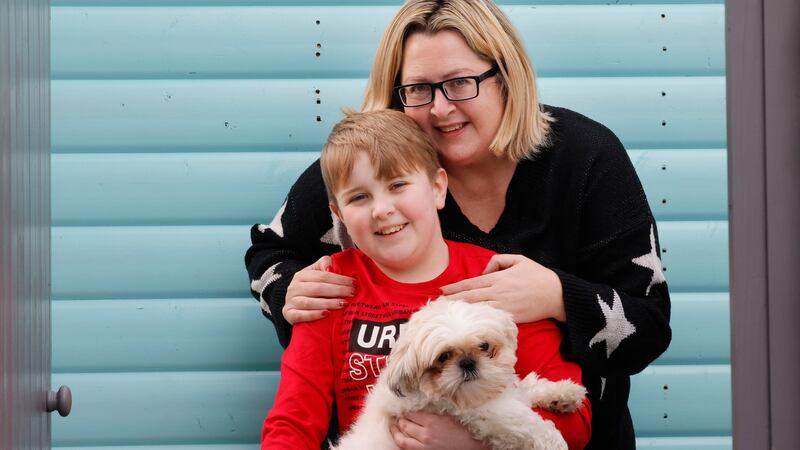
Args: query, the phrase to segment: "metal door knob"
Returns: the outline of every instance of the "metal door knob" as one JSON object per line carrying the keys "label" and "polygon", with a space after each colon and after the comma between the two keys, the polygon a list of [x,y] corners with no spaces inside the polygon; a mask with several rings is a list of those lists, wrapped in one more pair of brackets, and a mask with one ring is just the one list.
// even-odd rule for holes
{"label": "metal door knob", "polygon": [[57,392],[49,391],[47,395],[46,404],[47,412],[52,412],[57,410],[62,417],[66,417],[70,413],[72,405],[72,397],[71,390],[66,386],[61,385]]}

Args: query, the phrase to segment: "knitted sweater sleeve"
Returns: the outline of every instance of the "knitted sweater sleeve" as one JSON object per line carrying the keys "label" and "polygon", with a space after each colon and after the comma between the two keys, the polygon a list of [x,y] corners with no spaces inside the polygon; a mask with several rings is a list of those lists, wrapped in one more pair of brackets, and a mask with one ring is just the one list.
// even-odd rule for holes
{"label": "knitted sweater sleeve", "polygon": [[251,293],[260,303],[262,312],[275,326],[280,343],[284,348],[288,345],[291,335],[292,327],[284,318],[282,314],[287,288],[296,272],[318,260],[321,256],[341,250],[339,245],[342,238],[338,238],[328,205],[328,201],[318,160],[302,174],[291,188],[283,205],[269,224],[256,224],[251,229],[251,246],[246,252],[245,263],[249,276]]}
{"label": "knitted sweater sleeve", "polygon": [[657,228],[639,180],[628,156],[618,139],[609,131],[595,146],[601,150],[593,153],[583,164],[583,183],[576,208],[577,244],[573,273],[556,269],[562,284],[567,323],[566,349],[580,362],[581,366],[601,376],[630,375],[640,372],[666,350],[671,339],[669,295],[661,264]]}

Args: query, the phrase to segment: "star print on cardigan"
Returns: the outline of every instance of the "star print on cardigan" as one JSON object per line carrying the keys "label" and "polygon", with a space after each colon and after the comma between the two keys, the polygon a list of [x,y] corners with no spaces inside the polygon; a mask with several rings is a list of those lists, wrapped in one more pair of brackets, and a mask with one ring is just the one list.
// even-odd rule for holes
{"label": "star print on cardigan", "polygon": [[263,294],[267,287],[272,283],[281,278],[281,274],[274,272],[280,263],[278,263],[268,268],[260,278],[251,282],[251,289],[255,292],[259,292],[259,302],[262,309],[268,315],[273,316],[266,301]]}
{"label": "star print on cardigan", "polygon": [[269,225],[259,224],[258,229],[262,234],[268,229],[272,230],[275,234],[282,238],[284,235],[282,222],[282,218],[286,205],[285,201]]}
{"label": "star print on cardigan", "polygon": [[597,294],[598,301],[606,320],[606,326],[595,335],[589,342],[589,348],[595,344],[605,341],[606,344],[607,358],[615,351],[623,340],[634,333],[636,329],[634,325],[626,319],[621,300],[617,292],[612,290],[613,294],[613,303],[611,307]]}
{"label": "star print on cardigan", "polygon": [[601,389],[599,397],[599,400],[602,400],[604,393],[606,385],[607,379],[604,377],[600,377],[601,385]]}
{"label": "star print on cardigan", "polygon": [[645,296],[649,295],[650,289],[655,285],[666,281],[663,272],[660,258],[659,258],[655,242],[654,228],[651,223],[650,232],[650,252],[644,255],[632,259],[632,262],[637,265],[651,270],[653,274],[649,284],[645,292]]}
{"label": "star print on cardigan", "polygon": [[331,213],[332,221],[333,225],[331,229],[326,232],[320,239],[321,242],[333,245],[338,245],[342,250],[353,247],[355,246],[350,237],[345,226],[335,214]]}

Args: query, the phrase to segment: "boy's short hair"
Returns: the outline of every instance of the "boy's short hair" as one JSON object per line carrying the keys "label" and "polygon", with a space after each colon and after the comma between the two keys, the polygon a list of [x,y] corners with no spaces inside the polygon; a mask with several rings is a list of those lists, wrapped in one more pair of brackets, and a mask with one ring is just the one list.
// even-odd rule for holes
{"label": "boy's short hair", "polygon": [[358,153],[365,152],[376,172],[377,179],[390,179],[416,171],[424,171],[432,179],[437,170],[441,167],[434,142],[417,124],[414,120],[405,114],[396,110],[385,109],[366,112],[344,111],[346,117],[334,126],[322,150],[320,160],[322,174],[330,201],[335,202],[335,195],[349,179]]}

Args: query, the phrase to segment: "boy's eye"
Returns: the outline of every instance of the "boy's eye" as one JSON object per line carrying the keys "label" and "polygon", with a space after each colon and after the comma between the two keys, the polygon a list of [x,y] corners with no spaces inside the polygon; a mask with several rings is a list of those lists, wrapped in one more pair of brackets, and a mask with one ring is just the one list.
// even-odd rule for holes
{"label": "boy's eye", "polygon": [[403,187],[407,185],[409,183],[405,181],[397,181],[392,183],[391,182],[390,189],[395,190]]}
{"label": "boy's eye", "polygon": [[364,194],[357,194],[350,196],[348,199],[348,203],[351,203],[356,202],[362,200],[366,198],[366,195]]}

